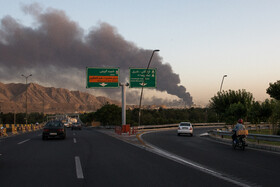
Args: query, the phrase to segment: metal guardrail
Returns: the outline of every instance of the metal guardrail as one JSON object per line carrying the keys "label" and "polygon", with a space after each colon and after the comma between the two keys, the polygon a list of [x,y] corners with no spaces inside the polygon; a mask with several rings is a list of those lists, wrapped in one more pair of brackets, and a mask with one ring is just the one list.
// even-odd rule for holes
{"label": "metal guardrail", "polygon": [[[255,134],[250,134],[250,132],[247,136],[247,139],[251,139],[259,141],[260,140],[268,141],[273,142],[280,142],[280,136],[276,135],[271,135]],[[207,133],[219,136],[231,136],[232,134],[232,132],[230,131],[226,131],[212,130]]]}
{"label": "metal guardrail", "polygon": [[[178,127],[179,123],[175,124],[171,124],[159,125],[151,125],[135,126],[130,126],[133,127],[139,130],[149,129],[166,128],[173,128]],[[218,127],[223,126],[226,124],[224,123],[193,123],[191,124],[195,127],[204,126],[209,126]],[[115,129],[116,126],[112,126],[108,125],[106,126],[99,126],[99,128],[111,129]]]}
{"label": "metal guardrail", "polygon": [[[179,123],[175,124],[171,124],[161,125],[152,125],[138,126],[134,126],[140,130],[141,129],[148,129],[163,128],[167,128],[178,127]],[[225,125],[225,123],[193,123],[191,124],[195,127],[202,126],[218,126]]]}

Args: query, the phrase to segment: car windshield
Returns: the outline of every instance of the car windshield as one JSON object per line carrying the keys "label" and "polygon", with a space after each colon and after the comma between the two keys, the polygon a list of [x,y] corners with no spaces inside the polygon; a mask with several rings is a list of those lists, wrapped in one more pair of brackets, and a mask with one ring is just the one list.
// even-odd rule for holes
{"label": "car windshield", "polygon": [[47,127],[63,127],[63,124],[59,121],[51,121],[47,123],[46,126]]}
{"label": "car windshield", "polygon": [[190,123],[180,123],[180,126],[190,126]]}

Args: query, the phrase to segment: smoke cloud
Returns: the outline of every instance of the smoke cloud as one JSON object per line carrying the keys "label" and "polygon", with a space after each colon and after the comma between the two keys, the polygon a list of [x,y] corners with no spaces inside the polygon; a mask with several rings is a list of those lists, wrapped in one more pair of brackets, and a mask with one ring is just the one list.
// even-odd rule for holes
{"label": "smoke cloud", "polygon": [[[148,50],[137,47],[134,43],[125,40],[117,31],[117,29],[107,23],[100,23],[85,34],[84,30],[75,22],[69,19],[66,14],[62,11],[50,8],[44,9],[37,4],[22,7],[24,12],[31,15],[35,19],[34,27],[28,27],[23,25],[11,16],[7,16],[1,19],[0,32],[0,76],[1,82],[18,81],[22,82],[21,74],[33,74],[31,81],[47,86],[61,87],[84,91],[86,85],[85,81],[86,77],[85,73],[86,67],[120,67],[120,78],[121,82],[128,82],[129,72],[129,67],[134,68],[146,68],[149,59],[153,50]],[[156,52],[150,67],[157,68],[157,90],[163,92],[177,96],[184,101],[185,105],[192,106],[192,98],[184,86],[180,86],[180,80],[179,75],[174,73],[170,65],[162,63],[162,59]],[[98,93],[103,93],[112,98],[120,97],[120,89],[95,89],[91,92]],[[130,96],[128,100],[136,104],[139,99],[140,90],[131,89],[127,89]]]}

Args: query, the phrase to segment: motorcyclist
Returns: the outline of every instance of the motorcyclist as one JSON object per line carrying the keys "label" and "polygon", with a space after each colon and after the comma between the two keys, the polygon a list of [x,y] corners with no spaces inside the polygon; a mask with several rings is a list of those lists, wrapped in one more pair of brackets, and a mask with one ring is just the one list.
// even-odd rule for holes
{"label": "motorcyclist", "polygon": [[236,136],[237,138],[236,132],[240,130],[245,130],[245,126],[243,124],[243,119],[239,119],[237,124],[235,126],[233,130],[232,131],[234,132],[232,136],[233,141],[236,140]]}

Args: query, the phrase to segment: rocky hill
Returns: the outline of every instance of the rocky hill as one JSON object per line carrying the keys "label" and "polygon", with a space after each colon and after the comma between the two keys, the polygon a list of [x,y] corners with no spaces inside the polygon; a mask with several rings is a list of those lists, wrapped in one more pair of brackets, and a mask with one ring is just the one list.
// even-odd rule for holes
{"label": "rocky hill", "polygon": [[[50,87],[44,87],[37,84],[31,83],[27,85],[27,105],[28,113],[34,112],[55,113],[63,113],[86,112],[95,111],[107,103],[119,105],[121,104],[106,97],[96,97],[93,95],[84,92],[76,91],[71,91],[67,89]],[[22,113],[26,111],[26,84],[4,84],[0,82],[0,112],[6,113],[11,112]]]}

